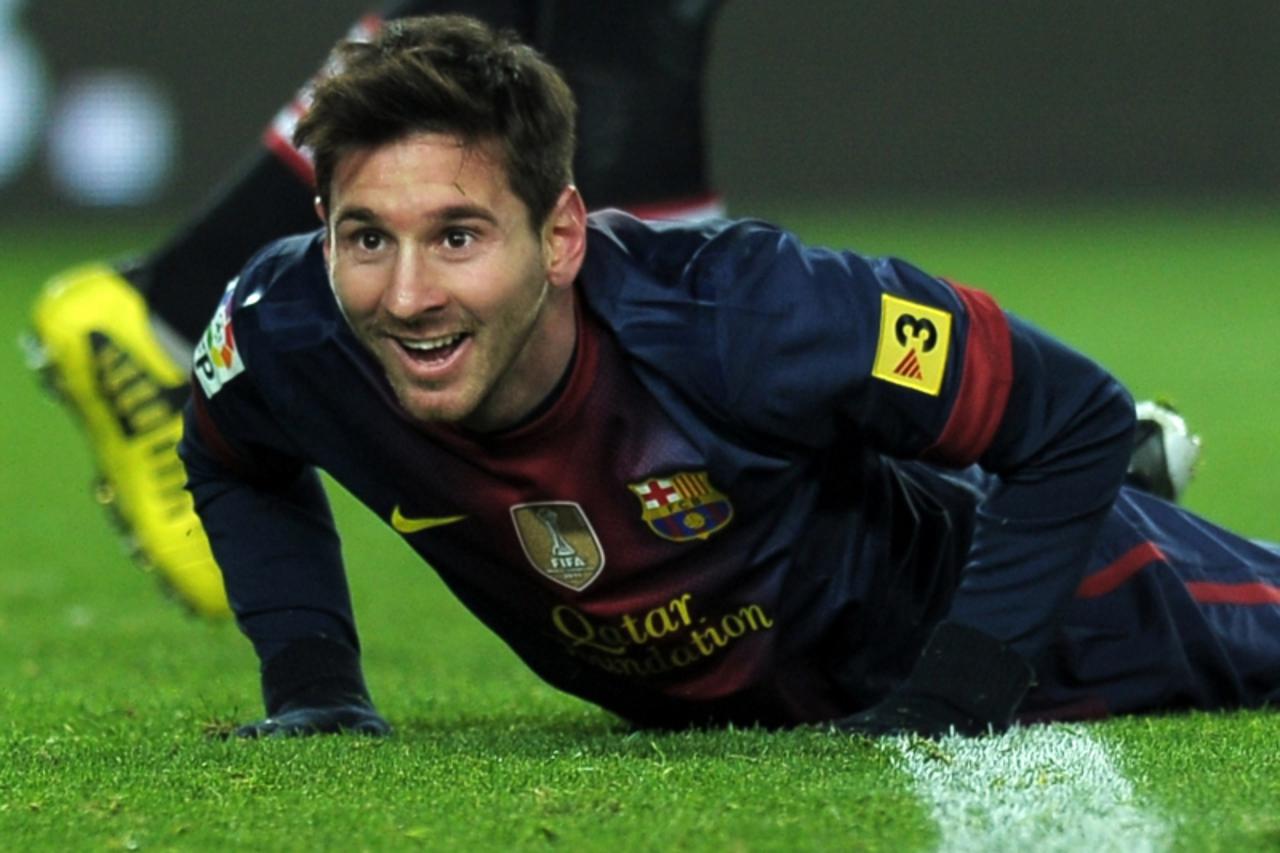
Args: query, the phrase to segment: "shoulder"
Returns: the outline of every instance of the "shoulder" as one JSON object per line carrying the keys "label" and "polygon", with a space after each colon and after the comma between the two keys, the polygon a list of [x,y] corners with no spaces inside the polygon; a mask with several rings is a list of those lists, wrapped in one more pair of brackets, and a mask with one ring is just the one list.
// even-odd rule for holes
{"label": "shoulder", "polygon": [[323,229],[276,240],[266,245],[250,258],[236,281],[233,302],[235,308],[251,307],[268,300],[279,301],[296,299],[301,294],[309,293],[315,280],[325,278],[323,255]]}
{"label": "shoulder", "polygon": [[788,232],[760,220],[718,218],[694,221],[644,221],[616,209],[591,214],[588,225],[588,261],[592,272],[605,273],[620,267],[637,268],[669,281],[689,271],[690,264],[743,262],[764,255],[794,239]]}
{"label": "shoulder", "polygon": [[207,396],[211,396],[266,352],[295,348],[322,340],[331,334],[339,315],[327,282],[322,251],[322,231],[288,237],[268,244],[252,257],[239,275],[229,283],[195,349],[193,356],[194,372]]}
{"label": "shoulder", "polygon": [[749,308],[752,312],[789,311],[810,307],[825,315],[824,304],[835,298],[873,294],[887,286],[892,289],[899,277],[929,278],[898,259],[870,257],[848,249],[837,250],[809,245],[791,231],[759,219],[714,219],[696,222],[656,222],[640,220],[619,211],[604,211],[590,216],[587,256],[582,275],[582,288],[589,304],[607,314],[611,306],[622,304],[651,304],[653,299],[691,299],[704,306]]}
{"label": "shoulder", "polygon": [[323,230],[282,238],[268,244],[250,259],[236,280],[230,284],[218,312],[226,311],[226,321],[234,317],[239,332],[269,338],[274,349],[293,349],[327,338],[341,322],[341,315],[329,284],[323,253]]}
{"label": "shoulder", "polygon": [[777,335],[790,330],[804,339],[823,329],[842,336],[877,317],[882,293],[916,294],[928,290],[930,299],[947,299],[946,285],[900,259],[865,256],[857,251],[808,245],[793,232],[756,219],[659,223],[642,221],[614,210],[591,216],[587,256],[579,283],[587,305],[613,327],[662,325],[667,329],[715,326],[714,336],[723,348],[732,337],[754,349],[756,337],[767,328],[775,340],[785,341]]}
{"label": "shoulder", "polygon": [[[704,309],[733,303],[772,279],[780,261],[805,250],[794,236],[780,228],[759,220],[712,219],[695,222],[661,222],[640,220],[619,211],[606,211],[590,216],[587,255],[580,278],[581,290],[589,306],[607,320],[660,304],[672,309],[678,304]],[[761,293],[748,297],[760,307]]]}
{"label": "shoulder", "polygon": [[[791,232],[757,220],[720,221],[695,225],[656,225],[613,214],[596,217],[582,283],[585,301],[612,329],[627,354],[715,414],[768,436],[795,436],[797,423],[807,424],[804,434],[816,444],[838,434],[839,421],[864,402],[867,413],[892,405],[908,409],[934,407],[944,390],[934,381],[872,381],[882,373],[909,368],[910,335],[926,336],[929,350],[940,354],[962,341],[964,309],[951,286],[901,259],[808,245]],[[936,381],[945,374],[940,364],[928,362],[919,370],[936,369]],[[942,318],[956,318],[956,328],[941,325]]]}
{"label": "shoulder", "polygon": [[643,221],[612,211],[591,216],[588,254],[579,283],[587,307],[603,320],[640,373],[663,385],[679,386],[680,396],[696,401],[702,410],[722,420],[736,419],[745,387],[772,385],[786,354],[806,350],[843,316],[866,314],[837,304],[871,288],[849,288],[847,281],[834,283],[831,267],[840,267],[842,276],[872,276],[861,258],[807,247],[793,233],[759,220],[715,220],[692,223]]}

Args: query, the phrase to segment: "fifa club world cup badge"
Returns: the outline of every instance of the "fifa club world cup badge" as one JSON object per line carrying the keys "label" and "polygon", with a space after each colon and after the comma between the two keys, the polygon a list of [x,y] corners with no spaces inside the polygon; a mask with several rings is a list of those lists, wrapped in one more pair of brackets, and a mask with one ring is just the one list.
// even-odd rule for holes
{"label": "fifa club world cup badge", "polygon": [[580,505],[573,502],[541,502],[511,506],[510,510],[519,540],[527,558],[538,571],[555,582],[579,592],[597,578],[605,564],[604,553],[598,538]]}
{"label": "fifa club world cup badge", "polygon": [[641,502],[642,518],[658,536],[676,542],[706,539],[729,524],[733,517],[733,508],[728,498],[711,484],[707,472],[680,472],[662,477],[653,477],[627,486]]}

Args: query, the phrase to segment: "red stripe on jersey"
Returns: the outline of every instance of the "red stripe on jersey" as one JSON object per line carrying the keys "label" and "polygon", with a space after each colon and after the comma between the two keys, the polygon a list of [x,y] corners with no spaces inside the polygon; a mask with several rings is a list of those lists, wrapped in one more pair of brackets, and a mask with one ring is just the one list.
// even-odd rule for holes
{"label": "red stripe on jersey", "polygon": [[969,320],[967,340],[963,356],[961,381],[949,418],[937,440],[925,453],[928,458],[962,466],[972,464],[987,450],[1003,418],[1013,380],[1012,343],[1007,319],[995,300],[985,293],[947,281],[964,305]]}
{"label": "red stripe on jersey", "polygon": [[1240,583],[1234,584],[1210,582],[1189,582],[1185,585],[1193,598],[1200,603],[1215,603],[1245,605],[1280,605],[1280,588],[1260,582]]}
{"label": "red stripe on jersey", "polygon": [[1152,542],[1144,542],[1134,547],[1100,570],[1086,577],[1077,589],[1075,595],[1079,598],[1095,598],[1112,592],[1130,578],[1152,563],[1165,561],[1165,557],[1161,550]]}

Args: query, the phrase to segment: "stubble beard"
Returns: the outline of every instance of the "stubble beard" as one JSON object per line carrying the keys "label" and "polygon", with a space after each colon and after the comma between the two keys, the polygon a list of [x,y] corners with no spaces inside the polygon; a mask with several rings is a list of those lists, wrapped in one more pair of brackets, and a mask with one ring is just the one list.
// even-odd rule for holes
{"label": "stubble beard", "polygon": [[535,344],[535,336],[546,306],[550,285],[544,278],[532,303],[518,313],[504,315],[492,325],[469,322],[471,351],[464,354],[467,361],[463,375],[447,381],[438,390],[429,384],[418,384],[398,370],[384,366],[384,371],[402,407],[414,421],[425,424],[455,424],[480,432],[496,431],[512,424],[541,400],[535,399],[523,403],[517,389],[522,381],[529,380],[517,366]]}

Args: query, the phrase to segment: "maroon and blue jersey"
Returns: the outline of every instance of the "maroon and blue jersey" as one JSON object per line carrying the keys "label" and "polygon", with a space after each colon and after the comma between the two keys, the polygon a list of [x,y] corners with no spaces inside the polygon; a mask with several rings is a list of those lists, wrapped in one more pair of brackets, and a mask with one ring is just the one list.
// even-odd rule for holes
{"label": "maroon and blue jersey", "polygon": [[782,724],[829,719],[871,705],[905,676],[934,625],[945,618],[981,629],[1033,660],[1045,652],[1088,567],[1098,533],[1120,489],[1132,442],[1133,401],[1101,368],[1003,310],[985,293],[934,277],[902,261],[808,247],[787,232],[756,221],[658,225],[611,212],[591,216],[587,258],[577,283],[577,352],[558,390],[527,423],[493,435],[415,421],[402,410],[378,365],[347,327],[325,276],[321,233],[282,240],[258,254],[228,291],[196,353],[196,383],[182,451],[194,494],[241,626],[264,660],[295,639],[322,635],[359,647],[336,532],[315,471],[325,470],[406,540],[467,607],[549,683],[642,724],[737,721]]}

